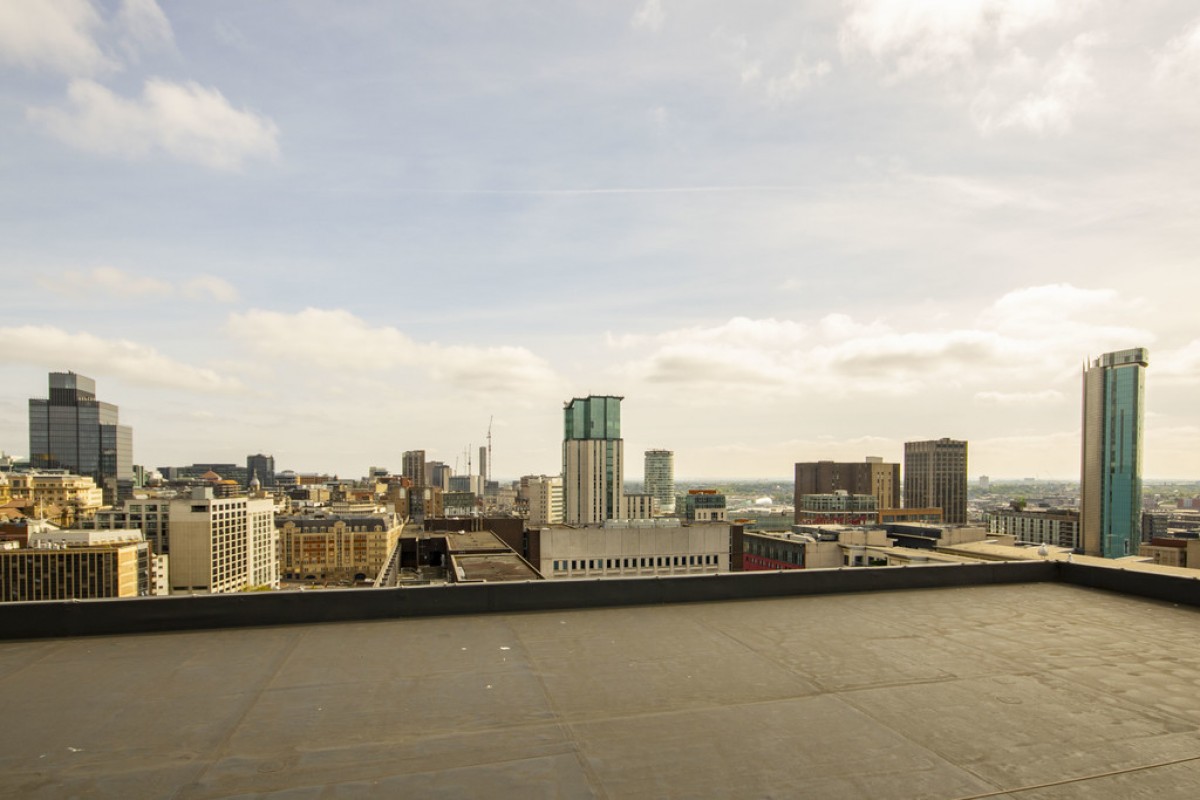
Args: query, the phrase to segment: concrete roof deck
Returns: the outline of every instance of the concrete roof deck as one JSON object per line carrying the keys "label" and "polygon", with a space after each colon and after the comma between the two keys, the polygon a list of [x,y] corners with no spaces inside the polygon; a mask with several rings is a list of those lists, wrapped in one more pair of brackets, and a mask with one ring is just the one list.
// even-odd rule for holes
{"label": "concrete roof deck", "polygon": [[1112,797],[1195,798],[1200,785],[1200,610],[1050,582],[634,607],[402,619],[333,624],[0,642],[0,795],[27,797],[348,797],[352,796],[629,797],[1097,798]]}
{"label": "concrete roof deck", "polygon": [[511,552],[511,548],[507,545],[493,532],[489,530],[435,531],[423,532],[426,537],[445,537],[448,553],[499,552]]}
{"label": "concrete roof deck", "polygon": [[450,559],[454,565],[462,569],[462,579],[470,581],[478,580],[487,581],[526,581],[542,579],[540,574],[529,564],[514,552],[488,553],[452,554]]}

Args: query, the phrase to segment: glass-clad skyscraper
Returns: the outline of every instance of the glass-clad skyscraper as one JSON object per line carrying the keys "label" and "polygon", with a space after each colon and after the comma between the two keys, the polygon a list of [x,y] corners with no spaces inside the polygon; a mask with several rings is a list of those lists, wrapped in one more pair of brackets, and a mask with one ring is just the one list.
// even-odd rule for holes
{"label": "glass-clad skyscraper", "polygon": [[131,490],[133,479],[131,427],[120,425],[118,406],[95,399],[95,380],[72,372],[60,373],[49,373],[49,398],[29,400],[30,462],[34,469],[64,469],[76,474],[91,477],[103,488],[106,503],[114,503],[122,489]]}
{"label": "glass-clad skyscraper", "polygon": [[666,515],[674,514],[676,509],[674,474],[674,451],[660,449],[644,451],[644,491],[656,499],[659,513]]}
{"label": "glass-clad skyscraper", "polygon": [[623,488],[623,442],[620,429],[620,404],[623,398],[615,396],[589,396],[570,400],[564,408],[563,476],[564,520],[567,524],[594,524],[627,517]]}
{"label": "glass-clad skyscraper", "polygon": [[1148,352],[1143,347],[1103,354],[1083,371],[1083,398],[1080,529],[1084,554],[1111,558],[1136,555],[1139,547],[1142,494],[1143,431],[1145,370],[1148,366]]}

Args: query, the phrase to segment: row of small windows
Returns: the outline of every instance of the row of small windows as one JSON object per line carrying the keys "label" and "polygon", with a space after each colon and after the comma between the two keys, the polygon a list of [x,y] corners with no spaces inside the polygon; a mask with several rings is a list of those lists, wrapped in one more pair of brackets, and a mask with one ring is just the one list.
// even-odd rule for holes
{"label": "row of small windows", "polygon": [[719,555],[691,555],[689,556],[667,556],[606,559],[560,560],[553,561],[555,571],[560,571],[662,568],[669,567],[719,566]]}

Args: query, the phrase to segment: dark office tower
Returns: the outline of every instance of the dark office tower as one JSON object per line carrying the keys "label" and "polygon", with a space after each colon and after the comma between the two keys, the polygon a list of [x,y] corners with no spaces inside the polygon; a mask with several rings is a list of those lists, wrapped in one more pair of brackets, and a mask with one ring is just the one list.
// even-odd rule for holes
{"label": "dark office tower", "polygon": [[1148,366],[1148,352],[1143,347],[1104,354],[1083,371],[1083,401],[1080,529],[1084,554],[1112,558],[1137,554],[1140,540],[1140,520],[1142,500],[1142,466],[1145,370]]}
{"label": "dark office tower", "polygon": [[403,476],[411,480],[414,486],[422,487],[427,486],[425,451],[421,450],[405,451],[402,460]]}
{"label": "dark office tower", "polygon": [[273,488],[275,484],[275,461],[272,455],[257,454],[247,456],[246,487],[256,476],[262,488]]}
{"label": "dark office tower", "polygon": [[946,524],[965,524],[967,520],[967,442],[944,438],[937,440],[905,443],[905,456],[903,477],[905,506],[909,508],[941,508]]}
{"label": "dark office tower", "polygon": [[30,463],[34,469],[64,469],[76,474],[92,477],[103,490],[106,504],[114,504],[121,496],[132,492],[134,474],[132,462],[132,428],[118,424],[118,406],[96,400],[94,380],[72,372],[60,373],[49,373],[49,399],[29,399]]}
{"label": "dark office tower", "polygon": [[563,474],[564,520],[567,524],[597,524],[607,520],[628,518],[623,485],[623,441],[620,428],[620,404],[623,398],[615,396],[589,396],[573,399],[566,404],[564,412]]}
{"label": "dark office tower", "polygon": [[445,492],[450,491],[450,479],[453,474],[453,467],[439,461],[432,461],[426,463],[426,475],[430,486],[440,488]]}

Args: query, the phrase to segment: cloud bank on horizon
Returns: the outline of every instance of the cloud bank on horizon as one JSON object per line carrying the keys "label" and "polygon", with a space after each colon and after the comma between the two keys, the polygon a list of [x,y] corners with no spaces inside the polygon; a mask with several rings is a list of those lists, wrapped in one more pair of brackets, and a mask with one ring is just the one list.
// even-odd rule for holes
{"label": "cloud bank on horizon", "polygon": [[1147,475],[1195,478],[1200,471],[1200,338],[1186,300],[1200,288],[1196,125],[1200,122],[1200,12],[1179,0],[1144,3],[1136,13],[1098,0],[848,0],[844,4],[639,2],[507,9],[468,2],[434,6],[280,3],[161,6],[152,0],[50,0],[0,6],[0,71],[10,89],[0,107],[4,204],[0,269],[10,301],[0,319],[0,450],[20,454],[27,448],[26,398],[44,395],[46,371],[69,369],[93,376],[135,431],[135,460],[148,466],[243,459],[247,452],[274,452],[281,467],[356,475],[418,447],[449,463],[481,439],[494,415],[497,475],[558,471],[561,401],[589,393],[624,394],[629,474],[639,474],[641,448],[673,448],[680,476],[787,476],[794,460],[899,456],[905,439],[951,436],[971,441],[971,474],[1069,477],[1078,472],[1079,368],[1087,357],[1130,346],[1149,346]]}

